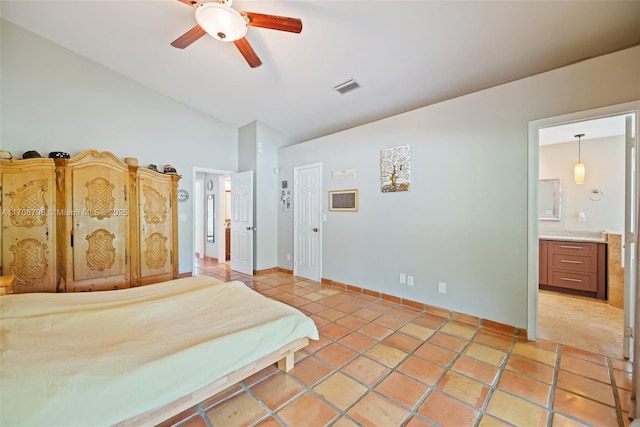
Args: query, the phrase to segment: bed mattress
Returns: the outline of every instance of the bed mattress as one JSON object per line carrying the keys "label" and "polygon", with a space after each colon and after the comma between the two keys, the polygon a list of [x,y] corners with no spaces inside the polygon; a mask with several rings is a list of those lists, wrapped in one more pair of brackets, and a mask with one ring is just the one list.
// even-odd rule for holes
{"label": "bed mattress", "polygon": [[111,425],[151,409],[164,405],[246,365],[294,340],[305,337],[318,340],[318,331],[312,320],[296,309],[258,294],[240,282],[222,282],[209,277],[198,276],[130,289],[87,293],[48,294],[40,293],[11,295],[0,297],[0,426],[66,426]]}

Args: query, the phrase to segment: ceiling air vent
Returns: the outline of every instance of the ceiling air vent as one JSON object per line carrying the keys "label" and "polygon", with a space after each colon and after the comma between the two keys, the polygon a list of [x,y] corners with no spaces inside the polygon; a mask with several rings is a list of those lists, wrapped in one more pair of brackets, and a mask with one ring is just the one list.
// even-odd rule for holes
{"label": "ceiling air vent", "polygon": [[352,90],[359,88],[360,86],[355,80],[351,79],[348,80],[335,86],[334,87],[335,90],[341,94],[344,94]]}

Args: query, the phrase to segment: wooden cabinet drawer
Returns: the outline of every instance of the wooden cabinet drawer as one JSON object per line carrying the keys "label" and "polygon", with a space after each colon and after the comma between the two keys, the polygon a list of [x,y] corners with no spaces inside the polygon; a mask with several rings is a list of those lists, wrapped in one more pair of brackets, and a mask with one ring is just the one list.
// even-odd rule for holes
{"label": "wooden cabinet drawer", "polygon": [[556,253],[551,253],[548,258],[548,267],[553,269],[588,272],[597,272],[597,253],[578,253],[574,254]]}
{"label": "wooden cabinet drawer", "polygon": [[548,273],[548,285],[577,290],[595,292],[598,290],[597,274],[595,272],[591,273],[587,272],[563,271],[550,269]]}
{"label": "wooden cabinet drawer", "polygon": [[597,254],[597,244],[595,243],[576,242],[558,241],[548,241],[548,250],[550,254],[558,253],[571,254]]}

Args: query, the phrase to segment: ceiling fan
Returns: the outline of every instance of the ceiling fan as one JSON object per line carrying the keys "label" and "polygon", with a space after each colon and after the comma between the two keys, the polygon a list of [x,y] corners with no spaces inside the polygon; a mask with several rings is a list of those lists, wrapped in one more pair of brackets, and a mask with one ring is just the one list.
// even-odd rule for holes
{"label": "ceiling fan", "polygon": [[247,32],[247,27],[251,26],[296,33],[302,32],[302,23],[300,19],[244,11],[240,13],[231,7],[232,0],[220,0],[205,2],[198,0],[177,0],[181,2],[196,8],[195,17],[198,24],[170,44],[177,48],[184,49],[207,33],[220,41],[233,42],[248,63],[251,68],[259,67],[262,63],[245,36]]}

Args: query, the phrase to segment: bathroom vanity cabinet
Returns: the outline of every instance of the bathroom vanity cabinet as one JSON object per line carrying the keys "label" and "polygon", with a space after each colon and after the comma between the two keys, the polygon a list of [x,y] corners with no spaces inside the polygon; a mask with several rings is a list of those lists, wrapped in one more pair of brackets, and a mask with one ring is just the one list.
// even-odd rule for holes
{"label": "bathroom vanity cabinet", "polygon": [[563,292],[603,299],[607,299],[606,291],[607,287],[607,252],[606,243],[575,241],[551,240],[539,239],[539,285],[540,289]]}

